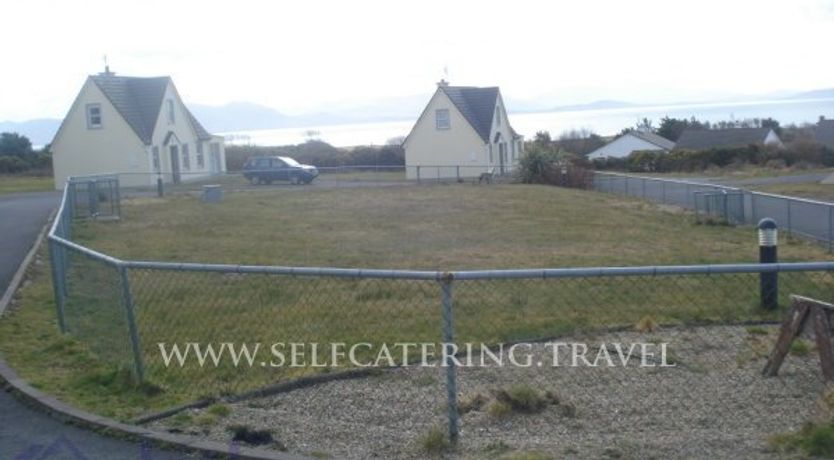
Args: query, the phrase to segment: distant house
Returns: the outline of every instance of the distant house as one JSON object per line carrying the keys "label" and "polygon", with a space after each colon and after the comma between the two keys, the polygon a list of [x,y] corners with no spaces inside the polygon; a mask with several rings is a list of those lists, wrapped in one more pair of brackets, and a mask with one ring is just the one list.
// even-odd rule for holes
{"label": "distant house", "polygon": [[776,133],[770,128],[731,128],[727,129],[685,129],[674,147],[679,150],[704,150],[721,147],[737,147],[746,146],[751,144],[784,146],[782,142]]}
{"label": "distant house", "polygon": [[634,130],[618,137],[612,141],[588,154],[588,159],[607,158],[621,158],[629,156],[633,151],[668,151],[674,148],[675,144],[674,142],[653,133]]}
{"label": "distant house", "polygon": [[161,176],[165,182],[176,182],[204,177],[225,171],[224,138],[208,133],[185,106],[169,76],[148,78],[117,76],[107,68],[103,73],[88,77],[57,132],[51,145],[55,183],[60,189],[69,176],[109,173],[126,173],[119,178],[123,185],[152,185]]}
{"label": "distant house", "polygon": [[813,130],[815,140],[829,148],[834,149],[834,120],[821,117],[818,123]]}
{"label": "distant house", "polygon": [[476,177],[485,172],[505,174],[514,168],[522,151],[523,139],[512,128],[498,87],[476,87],[452,86],[442,80],[432,97],[403,143],[408,179],[416,179],[418,174],[425,179],[437,178]]}

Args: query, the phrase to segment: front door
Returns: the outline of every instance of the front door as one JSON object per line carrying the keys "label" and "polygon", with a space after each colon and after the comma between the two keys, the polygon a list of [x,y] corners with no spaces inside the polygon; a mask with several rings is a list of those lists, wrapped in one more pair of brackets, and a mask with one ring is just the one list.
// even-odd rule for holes
{"label": "front door", "polygon": [[172,144],[169,148],[170,157],[171,161],[172,179],[173,183],[178,184],[181,180],[180,172],[179,155],[179,151],[178,146]]}
{"label": "front door", "polygon": [[506,143],[502,142],[499,145],[499,172],[502,176],[505,174],[506,152]]}

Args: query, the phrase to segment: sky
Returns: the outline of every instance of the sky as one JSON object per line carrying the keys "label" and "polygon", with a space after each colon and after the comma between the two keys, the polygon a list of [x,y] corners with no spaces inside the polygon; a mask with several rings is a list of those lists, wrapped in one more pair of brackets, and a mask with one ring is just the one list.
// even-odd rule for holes
{"label": "sky", "polygon": [[0,75],[0,121],[20,121],[36,118],[63,118],[87,75],[103,71],[105,54],[112,71],[129,76],[172,76],[185,103],[215,105],[241,101],[262,104],[293,115],[368,103],[375,100],[429,94],[446,74],[453,85],[500,86],[511,111],[513,101],[552,101],[563,105],[610,99],[647,103],[705,100],[782,91],[799,91],[834,87],[834,59],[830,58],[834,36],[834,0],[638,0],[508,1],[339,1],[83,0],[0,0],[4,20],[0,32],[5,66]]}

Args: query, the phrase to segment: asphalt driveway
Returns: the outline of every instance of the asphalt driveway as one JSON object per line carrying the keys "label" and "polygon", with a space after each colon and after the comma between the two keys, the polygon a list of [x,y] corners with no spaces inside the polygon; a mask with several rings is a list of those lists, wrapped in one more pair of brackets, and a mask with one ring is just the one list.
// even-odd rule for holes
{"label": "asphalt driveway", "polygon": [[[159,450],[150,446],[108,438],[61,422],[26,406],[5,391],[0,390],[0,458],[21,460],[62,459],[121,459],[164,460],[184,458],[183,454]],[[40,192],[4,196],[0,198],[0,297],[5,290],[53,209],[57,206],[60,196],[57,192]]]}

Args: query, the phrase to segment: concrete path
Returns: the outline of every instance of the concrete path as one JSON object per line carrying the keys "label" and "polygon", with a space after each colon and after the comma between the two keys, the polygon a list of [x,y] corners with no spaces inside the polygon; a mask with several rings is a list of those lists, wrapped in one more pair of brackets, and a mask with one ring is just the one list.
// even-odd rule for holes
{"label": "concrete path", "polygon": [[[159,450],[151,447],[109,438],[61,423],[47,415],[29,408],[5,391],[0,390],[0,459],[30,460],[65,459],[79,460],[112,459],[167,460],[188,458],[182,454]],[[54,192],[46,192],[1,196],[0,201],[0,297],[5,290],[53,209],[57,206],[60,196]]]}

